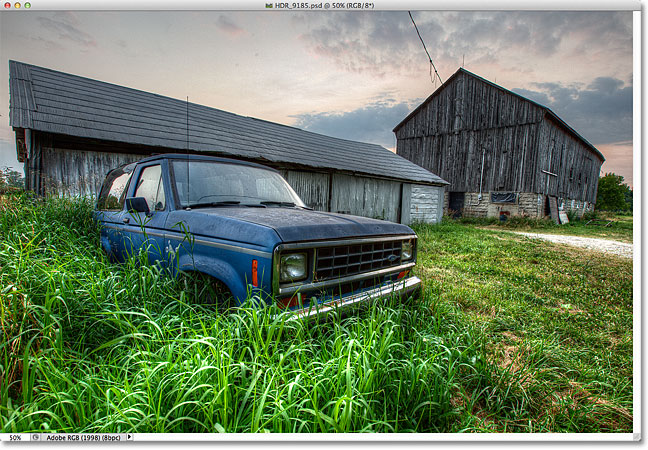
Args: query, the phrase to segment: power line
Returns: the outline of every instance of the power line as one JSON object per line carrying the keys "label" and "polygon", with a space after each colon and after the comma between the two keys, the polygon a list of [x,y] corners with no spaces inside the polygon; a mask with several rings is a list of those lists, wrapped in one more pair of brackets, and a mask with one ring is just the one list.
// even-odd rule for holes
{"label": "power line", "polygon": [[444,83],[441,79],[428,51],[424,42],[421,36],[417,26],[414,20],[410,11],[408,11],[409,16],[414,26],[418,36],[428,57],[430,64],[431,64],[431,68],[433,68],[436,75],[441,83],[442,84]]}

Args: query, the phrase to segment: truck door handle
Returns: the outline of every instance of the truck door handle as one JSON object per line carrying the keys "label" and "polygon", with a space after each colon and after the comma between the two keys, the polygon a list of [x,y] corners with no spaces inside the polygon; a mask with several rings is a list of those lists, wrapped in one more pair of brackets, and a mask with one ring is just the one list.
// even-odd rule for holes
{"label": "truck door handle", "polygon": [[123,223],[128,224],[130,220],[127,216],[126,218],[124,218],[122,219]]}

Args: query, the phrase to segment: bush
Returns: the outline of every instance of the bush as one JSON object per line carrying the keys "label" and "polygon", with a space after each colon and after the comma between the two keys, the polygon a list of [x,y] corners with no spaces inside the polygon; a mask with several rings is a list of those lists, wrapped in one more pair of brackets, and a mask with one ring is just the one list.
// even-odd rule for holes
{"label": "bush", "polygon": [[632,192],[628,185],[624,183],[624,177],[613,173],[607,173],[599,179],[598,190],[596,202],[597,209],[608,211],[618,211],[628,209],[628,203],[626,202],[626,198],[632,199]]}

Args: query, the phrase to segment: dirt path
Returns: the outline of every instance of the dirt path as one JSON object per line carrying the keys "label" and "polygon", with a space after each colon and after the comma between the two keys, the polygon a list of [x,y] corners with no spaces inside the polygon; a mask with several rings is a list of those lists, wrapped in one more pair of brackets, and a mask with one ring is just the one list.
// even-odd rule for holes
{"label": "dirt path", "polygon": [[538,239],[547,240],[556,243],[586,248],[592,250],[600,251],[628,258],[633,258],[633,244],[618,242],[618,241],[595,238],[590,238],[575,236],[558,235],[521,232],[513,232],[513,233],[526,236],[533,239]]}

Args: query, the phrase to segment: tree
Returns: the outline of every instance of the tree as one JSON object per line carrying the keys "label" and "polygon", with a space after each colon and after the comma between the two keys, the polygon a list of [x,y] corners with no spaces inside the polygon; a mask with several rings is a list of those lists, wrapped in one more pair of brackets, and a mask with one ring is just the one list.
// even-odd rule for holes
{"label": "tree", "polygon": [[607,173],[599,179],[597,199],[596,202],[596,209],[600,210],[615,211],[630,209],[626,201],[626,196],[629,192],[630,197],[632,192],[630,189],[624,182],[624,177],[613,173]]}
{"label": "tree", "polygon": [[623,185],[627,188],[624,194],[628,209],[632,210],[633,208],[633,190],[629,188],[630,187]]}
{"label": "tree", "polygon": [[8,167],[3,167],[0,171],[0,188],[8,187],[11,188],[17,188],[24,189],[24,179],[21,173],[12,169]]}

